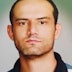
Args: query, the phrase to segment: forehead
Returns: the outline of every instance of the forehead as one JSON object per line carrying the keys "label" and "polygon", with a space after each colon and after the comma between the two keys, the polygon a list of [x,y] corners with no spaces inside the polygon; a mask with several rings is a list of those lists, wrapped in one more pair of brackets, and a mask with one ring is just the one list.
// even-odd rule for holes
{"label": "forehead", "polygon": [[[39,16],[43,14],[46,14],[46,15],[49,14],[49,15],[53,13],[53,8],[52,5],[48,1],[45,0],[21,0],[16,4],[16,6],[14,7],[14,14],[17,17],[17,16],[23,16],[24,15],[24,18],[25,16],[28,16],[28,17],[30,16],[31,17],[33,16],[34,17],[34,16]],[[35,15],[33,16],[33,15]]]}

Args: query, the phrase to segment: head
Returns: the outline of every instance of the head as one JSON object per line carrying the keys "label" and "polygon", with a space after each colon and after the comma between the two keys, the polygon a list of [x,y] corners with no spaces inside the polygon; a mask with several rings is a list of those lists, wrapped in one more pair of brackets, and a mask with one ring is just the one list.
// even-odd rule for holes
{"label": "head", "polygon": [[32,56],[37,56],[42,55],[46,53],[48,53],[52,51],[53,51],[54,41],[54,40],[58,38],[60,34],[60,30],[61,28],[59,24],[57,24],[58,12],[57,8],[56,7],[52,1],[50,0],[17,0],[19,1],[15,2],[11,9],[10,14],[10,20],[12,25],[8,25],[8,28],[7,28],[9,36],[14,42],[16,47],[18,50],[20,54],[31,56],[34,55]]}
{"label": "head", "polygon": [[[47,1],[51,4],[54,10],[53,9],[53,14],[55,22],[56,25],[58,18],[58,10],[56,6],[52,0],[45,0]],[[17,0],[13,5],[10,11],[10,21],[12,25],[14,23],[12,22],[13,20],[13,12],[15,5],[21,0]]]}

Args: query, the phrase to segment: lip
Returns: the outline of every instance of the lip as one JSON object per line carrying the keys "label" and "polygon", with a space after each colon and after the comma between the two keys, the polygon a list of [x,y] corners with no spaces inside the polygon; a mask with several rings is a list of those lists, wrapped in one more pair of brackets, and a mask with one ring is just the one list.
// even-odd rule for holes
{"label": "lip", "polygon": [[32,43],[37,43],[42,41],[36,40],[28,40],[25,42]]}

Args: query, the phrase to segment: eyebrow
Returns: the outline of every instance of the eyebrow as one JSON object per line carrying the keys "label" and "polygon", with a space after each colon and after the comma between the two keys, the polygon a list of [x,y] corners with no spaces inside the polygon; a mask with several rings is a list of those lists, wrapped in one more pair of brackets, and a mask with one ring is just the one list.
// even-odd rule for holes
{"label": "eyebrow", "polygon": [[26,18],[18,18],[14,21],[25,20],[29,20]]}
{"label": "eyebrow", "polygon": [[[46,19],[50,19],[50,17],[39,17],[41,18],[36,18],[36,20]],[[18,18],[14,21],[25,20],[30,20],[27,18]]]}
{"label": "eyebrow", "polygon": [[44,19],[50,19],[50,17],[40,17],[42,18],[37,18],[37,20]]}

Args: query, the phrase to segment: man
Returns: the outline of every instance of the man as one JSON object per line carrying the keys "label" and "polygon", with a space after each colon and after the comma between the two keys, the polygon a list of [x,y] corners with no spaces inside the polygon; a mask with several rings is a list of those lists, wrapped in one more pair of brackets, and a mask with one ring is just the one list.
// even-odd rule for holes
{"label": "man", "polygon": [[53,49],[54,44],[54,40],[58,38],[60,35],[61,29],[61,25],[57,23],[58,16],[58,12],[57,8],[53,2],[52,0],[19,0],[15,2],[11,9],[10,13],[10,17],[11,25],[8,25],[7,29],[9,37],[13,40],[16,47],[19,53],[19,58],[15,64],[14,68],[8,72],[68,72],[67,66],[66,65],[62,60],[59,54],[55,53]]}

